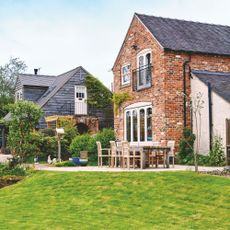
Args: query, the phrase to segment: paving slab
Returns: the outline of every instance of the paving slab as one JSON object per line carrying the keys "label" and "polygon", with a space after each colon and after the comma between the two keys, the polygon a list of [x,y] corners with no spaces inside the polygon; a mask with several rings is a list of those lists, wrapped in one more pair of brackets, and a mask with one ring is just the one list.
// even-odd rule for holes
{"label": "paving slab", "polygon": [[[138,168],[134,169],[133,168],[129,169],[123,168],[113,168],[105,166],[101,167],[94,166],[90,166],[78,167],[79,166],[73,167],[56,167],[42,164],[38,164],[34,166],[36,170],[48,171],[75,172],[155,172],[174,171],[195,171],[195,170],[194,166],[176,165],[175,165],[174,169],[173,167],[167,168],[160,167],[156,168],[152,168],[142,169]],[[200,166],[199,169],[199,171],[205,171],[222,170],[225,168],[223,167],[206,167]]]}

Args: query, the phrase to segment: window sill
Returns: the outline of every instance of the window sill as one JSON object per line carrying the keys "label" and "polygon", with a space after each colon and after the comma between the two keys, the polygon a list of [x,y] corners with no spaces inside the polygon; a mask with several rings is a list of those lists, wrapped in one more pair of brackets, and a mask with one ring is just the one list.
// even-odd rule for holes
{"label": "window sill", "polygon": [[120,89],[128,87],[132,86],[131,85],[131,83],[128,83],[120,85]]}
{"label": "window sill", "polygon": [[137,87],[136,91],[140,91],[151,88],[153,86],[151,85],[146,85],[148,86],[144,86],[139,88]]}

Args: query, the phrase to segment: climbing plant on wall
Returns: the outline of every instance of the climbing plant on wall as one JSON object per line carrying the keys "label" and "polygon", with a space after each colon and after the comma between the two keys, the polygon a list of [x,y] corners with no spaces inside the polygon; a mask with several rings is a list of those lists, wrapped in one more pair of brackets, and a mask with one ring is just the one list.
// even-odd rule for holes
{"label": "climbing plant on wall", "polygon": [[86,82],[85,83],[87,88],[88,98],[87,100],[88,104],[96,108],[104,108],[111,107],[112,105],[112,92],[105,86],[96,78],[90,75],[89,74],[86,78]]}
{"label": "climbing plant on wall", "polygon": [[132,99],[132,97],[126,92],[123,92],[119,93],[114,93],[113,95],[113,99],[112,99],[114,104],[114,108],[115,114],[117,114],[120,107],[123,103]]}

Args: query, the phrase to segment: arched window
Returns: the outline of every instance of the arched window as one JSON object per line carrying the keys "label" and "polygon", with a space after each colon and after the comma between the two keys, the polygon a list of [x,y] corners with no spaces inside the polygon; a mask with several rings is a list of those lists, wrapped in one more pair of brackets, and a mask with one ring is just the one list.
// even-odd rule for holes
{"label": "arched window", "polygon": [[136,103],[129,106],[125,109],[125,127],[124,136],[127,141],[132,142],[145,142],[152,141],[152,108],[151,103],[145,102],[141,103]]}
{"label": "arched window", "polygon": [[142,50],[137,56],[137,68],[138,66],[137,73],[137,89],[141,89],[152,86],[151,85],[151,68],[152,64],[151,55],[151,49],[144,49],[146,50]]}

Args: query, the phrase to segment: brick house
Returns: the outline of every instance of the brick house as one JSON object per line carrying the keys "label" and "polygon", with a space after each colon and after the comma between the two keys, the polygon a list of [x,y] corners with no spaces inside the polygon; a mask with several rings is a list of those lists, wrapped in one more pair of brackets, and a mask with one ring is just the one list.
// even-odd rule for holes
{"label": "brick house", "polygon": [[178,92],[182,92],[190,96],[191,91],[192,71],[197,70],[211,72],[230,72],[230,27],[203,23],[158,17],[139,14],[135,13],[128,30],[113,67],[114,79],[114,93],[127,92],[132,98],[131,100],[124,102],[114,118],[114,124],[117,137],[119,139],[146,145],[154,141],[158,141],[164,139],[171,140],[176,140],[177,146],[182,134],[182,128],[178,128],[178,124],[183,124],[184,127],[192,127],[191,111],[186,107],[187,102],[185,98],[178,96]]}

